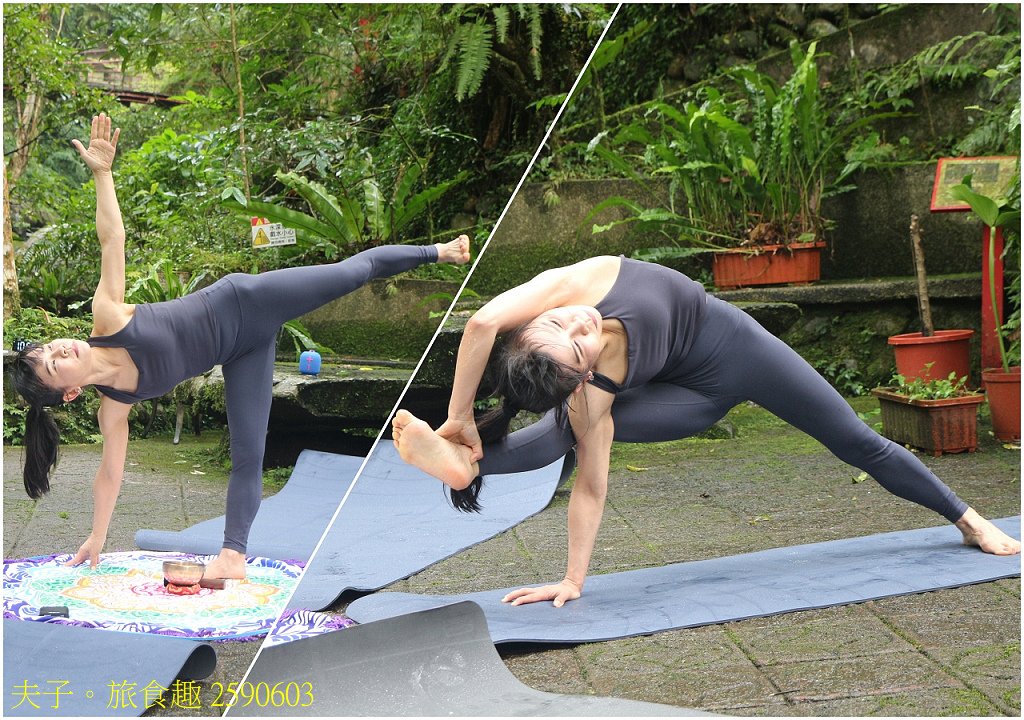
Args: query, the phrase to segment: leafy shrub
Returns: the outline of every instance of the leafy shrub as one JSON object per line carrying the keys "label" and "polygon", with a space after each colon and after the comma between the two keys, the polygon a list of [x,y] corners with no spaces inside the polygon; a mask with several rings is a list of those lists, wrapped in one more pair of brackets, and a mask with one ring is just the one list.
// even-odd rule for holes
{"label": "leafy shrub", "polygon": [[[932,400],[979,394],[966,388],[967,376],[957,378],[955,371],[946,378],[934,378],[926,380],[920,377],[916,377],[909,381],[902,374],[894,374],[892,381],[895,391],[908,396],[910,400]],[[930,363],[925,367],[930,367]]]}

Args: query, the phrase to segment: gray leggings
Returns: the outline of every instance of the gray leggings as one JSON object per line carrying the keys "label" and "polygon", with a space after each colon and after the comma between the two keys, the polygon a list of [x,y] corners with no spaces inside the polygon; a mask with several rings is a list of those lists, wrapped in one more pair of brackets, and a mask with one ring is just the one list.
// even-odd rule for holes
{"label": "gray leggings", "polygon": [[[791,348],[768,332],[742,310],[710,296],[693,347],[682,365],[653,382],[617,393],[612,409],[616,442],[658,442],[688,437],[707,429],[740,402],[750,400],[821,442],[838,458],[865,471],[891,493],[929,508],[955,523],[968,507],[909,450],[884,438],[863,422],[834,388]],[[559,427],[551,410],[540,421],[484,448],[484,458],[479,462],[481,475],[538,469],[562,457],[576,442],[570,427]]]}
{"label": "gray leggings", "polygon": [[262,469],[272,396],[272,385],[277,334],[281,324],[357,289],[372,279],[390,276],[438,259],[436,247],[431,246],[382,246],[365,251],[335,264],[283,269],[256,275],[232,274],[224,279],[234,292],[219,292],[211,297],[220,330],[222,346],[231,349],[223,363],[227,415],[230,434],[232,467],[228,487],[224,547],[244,553],[250,528],[262,499]]}

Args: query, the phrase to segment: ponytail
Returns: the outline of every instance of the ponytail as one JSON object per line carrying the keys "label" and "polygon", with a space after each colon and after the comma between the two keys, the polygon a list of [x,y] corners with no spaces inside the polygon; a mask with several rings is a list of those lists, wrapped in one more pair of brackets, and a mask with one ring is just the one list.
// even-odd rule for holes
{"label": "ponytail", "polygon": [[41,346],[33,342],[19,352],[13,367],[13,381],[16,389],[29,405],[24,433],[25,461],[23,474],[24,486],[30,498],[39,499],[49,491],[49,472],[57,462],[60,437],[58,426],[45,407],[63,404],[63,392],[43,384],[35,370],[39,360],[34,353]]}
{"label": "ponytail", "polygon": [[50,414],[44,407],[33,405],[28,409],[24,439],[24,443],[26,456],[23,475],[24,485],[29,497],[35,500],[40,498],[49,491],[49,471],[57,462],[60,436],[58,427]]}
{"label": "ponytail", "polygon": [[[503,402],[477,416],[477,428],[483,444],[497,443],[508,434],[510,423],[520,410],[539,413],[554,409],[557,424],[564,425],[567,419],[567,401],[571,394],[587,377],[587,371],[580,371],[556,360],[544,353],[525,336],[530,324],[525,324],[511,333],[493,359],[489,369],[494,377],[495,396],[503,396]],[[478,498],[482,485],[482,477],[478,476],[463,490],[448,489],[455,509],[465,512],[479,512],[481,508]]]}

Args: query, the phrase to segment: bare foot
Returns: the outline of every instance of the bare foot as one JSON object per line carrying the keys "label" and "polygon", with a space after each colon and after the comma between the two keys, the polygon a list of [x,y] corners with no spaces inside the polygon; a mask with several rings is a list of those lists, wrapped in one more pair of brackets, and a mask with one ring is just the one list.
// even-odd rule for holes
{"label": "bare foot", "polygon": [[1021,553],[1021,543],[1000,530],[989,521],[980,516],[973,508],[969,508],[955,524],[962,532],[964,544],[977,546],[985,552],[998,555],[1013,555]]}
{"label": "bare foot", "polygon": [[416,418],[406,410],[399,410],[392,423],[394,443],[404,461],[437,478],[454,489],[465,489],[477,475],[476,466],[470,459],[472,451],[469,447],[454,443],[436,434],[425,421]]}
{"label": "bare foot", "polygon": [[447,243],[439,243],[435,245],[438,251],[438,263],[451,263],[460,265],[469,262],[470,258],[469,246],[470,242],[467,235],[464,234]]}
{"label": "bare foot", "polygon": [[235,579],[242,580],[246,578],[246,570],[245,555],[234,550],[223,548],[217,558],[206,565],[204,572],[204,579]]}

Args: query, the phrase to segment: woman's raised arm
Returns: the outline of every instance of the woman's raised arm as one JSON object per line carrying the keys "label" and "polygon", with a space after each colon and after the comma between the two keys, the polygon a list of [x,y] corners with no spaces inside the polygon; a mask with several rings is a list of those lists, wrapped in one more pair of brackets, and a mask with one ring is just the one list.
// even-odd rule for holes
{"label": "woman's raised arm", "polygon": [[111,119],[102,113],[93,118],[89,145],[86,149],[79,140],[71,141],[93,174],[97,198],[96,228],[101,250],[101,275],[93,300],[94,323],[99,334],[106,334],[118,330],[124,323],[121,312],[125,293],[125,231],[113,181],[112,170],[120,129],[111,130]]}

